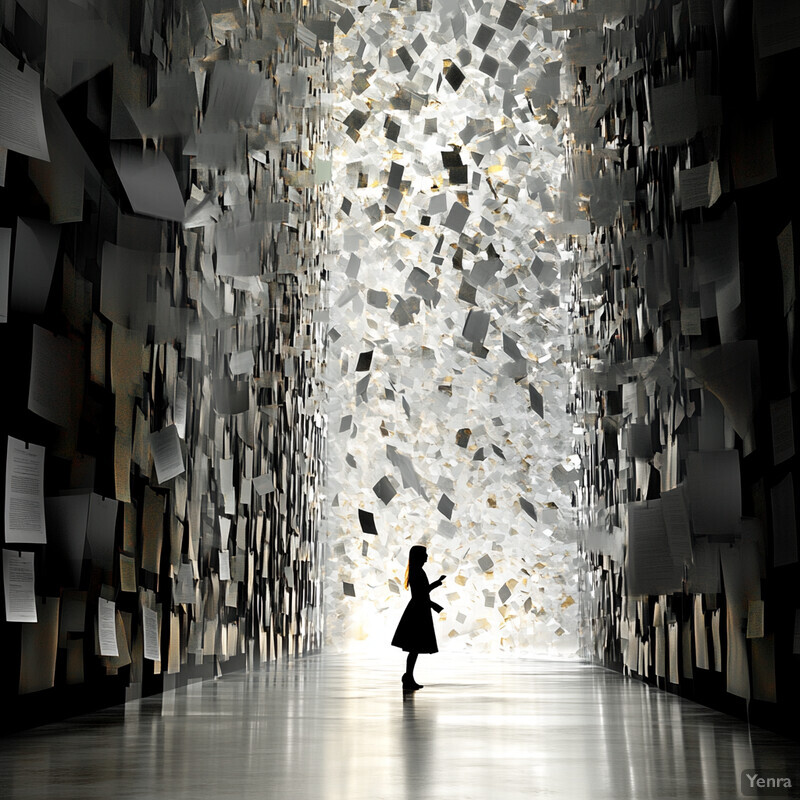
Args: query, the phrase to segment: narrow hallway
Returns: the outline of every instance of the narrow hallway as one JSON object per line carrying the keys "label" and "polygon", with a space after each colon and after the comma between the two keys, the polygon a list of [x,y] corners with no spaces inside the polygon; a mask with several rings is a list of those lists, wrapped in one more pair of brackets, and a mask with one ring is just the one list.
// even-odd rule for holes
{"label": "narrow hallway", "polygon": [[572,662],[513,659],[461,658],[448,653],[420,662],[419,677],[426,687],[403,701],[399,679],[401,665],[329,652],[271,665],[261,672],[237,673],[62,723],[39,728],[5,741],[0,760],[0,794],[8,800],[26,798],[72,800],[143,798],[176,800],[206,798],[378,799],[413,798],[588,798],[599,799],[737,798],[743,769],[798,777],[800,757],[796,743],[661,691],[598,667]]}

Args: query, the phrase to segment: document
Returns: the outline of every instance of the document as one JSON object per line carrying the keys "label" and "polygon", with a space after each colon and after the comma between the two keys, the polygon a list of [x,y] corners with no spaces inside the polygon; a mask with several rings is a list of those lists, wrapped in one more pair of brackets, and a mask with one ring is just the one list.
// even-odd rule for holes
{"label": "document", "polygon": [[27,156],[48,161],[49,157],[42,112],[40,78],[39,74],[26,63],[22,72],[18,69],[19,60],[3,47],[0,47],[0,86],[4,87],[0,95],[0,146]]}
{"label": "document", "polygon": [[128,145],[112,146],[112,157],[115,168],[133,209],[137,214],[175,221],[182,222],[185,214],[184,199],[170,162],[165,153]]}
{"label": "document", "polygon": [[34,590],[34,552],[10,550],[3,549],[3,580],[7,622],[37,622],[37,611]]}
{"label": "document", "polygon": [[4,521],[6,543],[29,543],[42,544],[46,543],[46,532],[43,489],[45,448],[9,437],[6,462],[5,498]]}
{"label": "document", "polygon": [[666,594],[682,590],[683,565],[674,561],[671,554],[660,499],[646,504],[629,504],[628,509],[628,550],[627,554],[628,584],[629,595]]}
{"label": "document", "polygon": [[661,508],[667,534],[668,544],[673,560],[680,562],[692,562],[692,548],[689,516],[683,486],[679,486],[675,489],[661,492]]}
{"label": "document", "polygon": [[100,597],[98,599],[98,636],[101,656],[108,656],[119,657],[119,652],[117,643],[116,626],[116,612],[115,603]]}
{"label": "document", "polygon": [[157,612],[146,607],[142,607],[144,642],[144,658],[153,661],[159,662],[161,659],[158,626],[158,617]]}
{"label": "document", "polygon": [[172,424],[159,431],[150,434],[150,444],[156,471],[158,483],[162,484],[171,479],[184,473],[185,469],[178,432],[176,425]]}

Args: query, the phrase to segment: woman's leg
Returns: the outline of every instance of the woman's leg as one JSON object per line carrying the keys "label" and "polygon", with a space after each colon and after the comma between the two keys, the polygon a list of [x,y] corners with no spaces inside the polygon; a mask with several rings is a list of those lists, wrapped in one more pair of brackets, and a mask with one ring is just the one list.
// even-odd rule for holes
{"label": "woman's leg", "polygon": [[413,672],[414,668],[418,655],[418,653],[414,652],[409,652],[407,659],[407,665],[406,674],[407,678],[410,682],[414,682]]}

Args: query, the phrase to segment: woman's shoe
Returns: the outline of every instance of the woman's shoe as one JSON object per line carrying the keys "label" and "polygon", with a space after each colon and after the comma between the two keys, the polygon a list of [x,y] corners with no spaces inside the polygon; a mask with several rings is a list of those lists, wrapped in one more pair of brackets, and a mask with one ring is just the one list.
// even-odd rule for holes
{"label": "woman's shoe", "polygon": [[402,679],[403,690],[406,692],[416,691],[417,690],[423,688],[423,686],[417,683],[412,679],[407,676],[407,674],[403,674]]}

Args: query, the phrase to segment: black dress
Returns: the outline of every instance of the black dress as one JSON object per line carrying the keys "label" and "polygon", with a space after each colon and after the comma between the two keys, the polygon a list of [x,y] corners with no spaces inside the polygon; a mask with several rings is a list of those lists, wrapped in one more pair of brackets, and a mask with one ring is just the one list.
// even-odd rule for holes
{"label": "black dress", "polygon": [[424,653],[434,653],[438,651],[431,610],[441,611],[443,607],[430,600],[429,593],[432,588],[436,588],[440,583],[429,584],[427,577],[423,569],[419,568],[409,573],[409,587],[411,591],[411,598],[401,618],[394,635],[391,644],[407,652]]}

